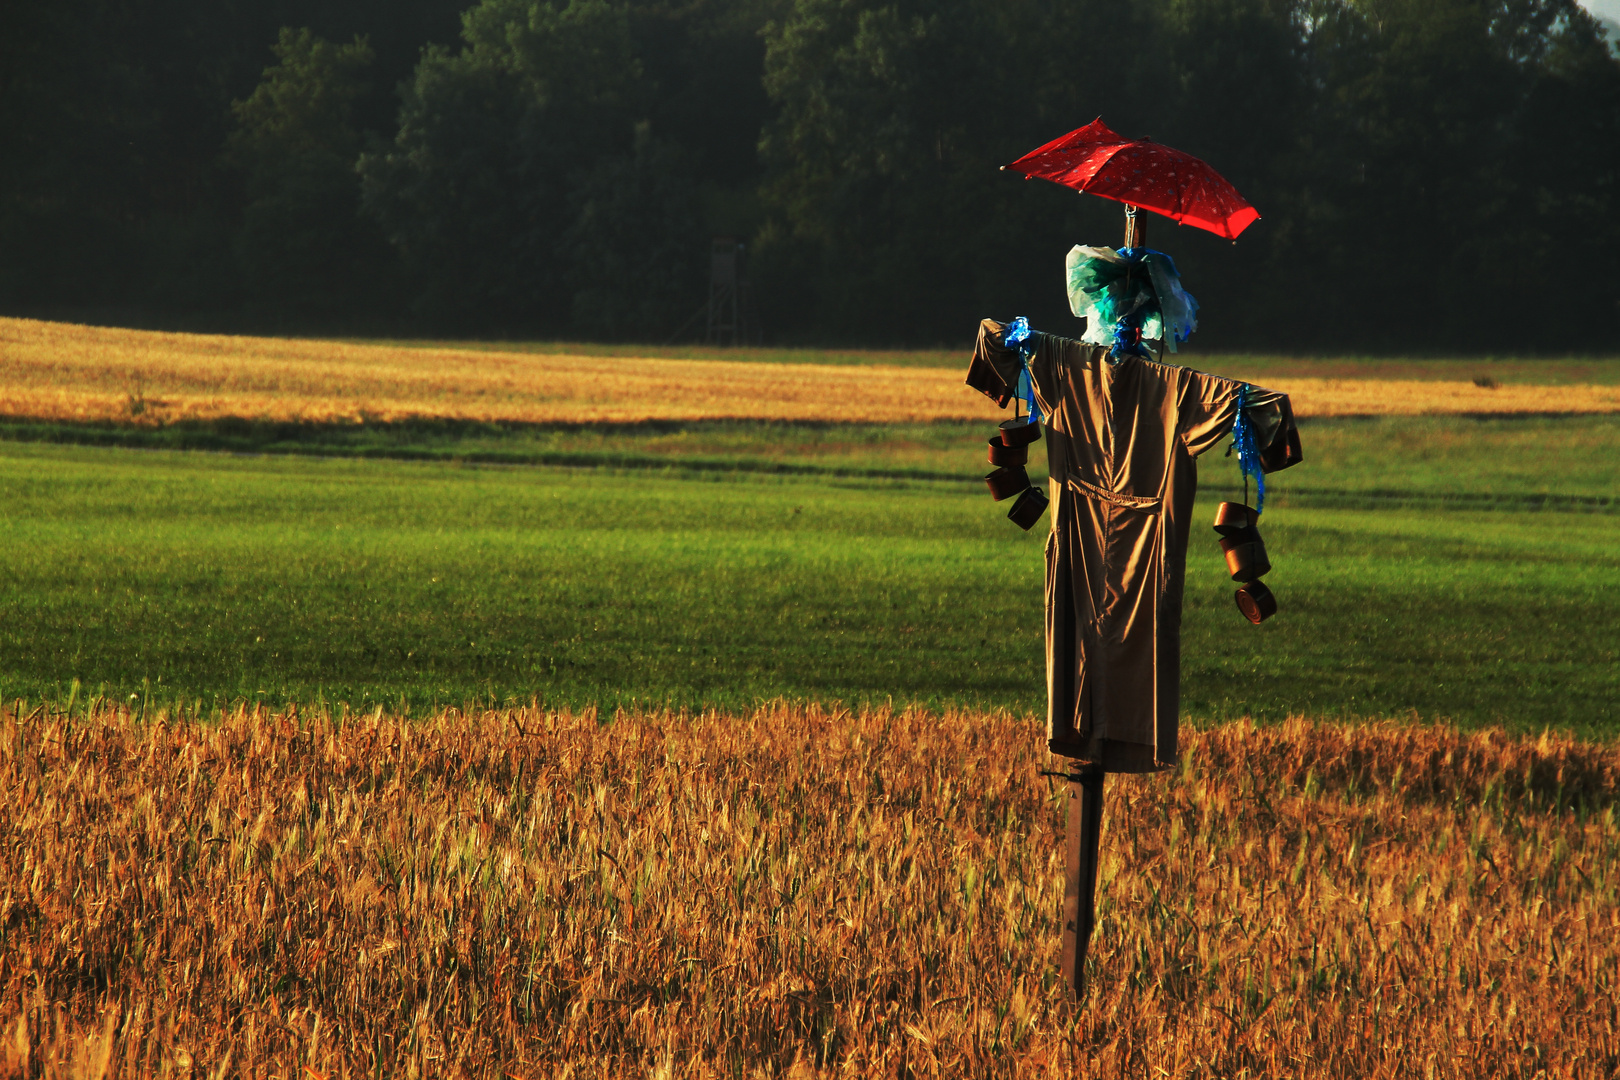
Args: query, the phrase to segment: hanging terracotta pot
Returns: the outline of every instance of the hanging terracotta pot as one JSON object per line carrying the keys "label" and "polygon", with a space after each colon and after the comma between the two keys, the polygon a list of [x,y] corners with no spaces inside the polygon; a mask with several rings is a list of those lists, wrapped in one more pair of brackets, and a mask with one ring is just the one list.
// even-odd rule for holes
{"label": "hanging terracotta pot", "polygon": [[1251,623],[1258,625],[1276,613],[1278,608],[1275,596],[1263,582],[1256,580],[1248,583],[1235,591],[1235,600],[1241,612]]}
{"label": "hanging terracotta pot", "polygon": [[1270,570],[1271,566],[1267,557],[1263,541],[1256,528],[1250,527],[1235,532],[1222,538],[1220,542],[1232,580],[1242,582],[1256,581]]}
{"label": "hanging terracotta pot", "polygon": [[1009,511],[1007,517],[1025,531],[1031,530],[1050,504],[1047,496],[1039,487],[1031,486],[1022,493]]}
{"label": "hanging terracotta pot", "polygon": [[1019,447],[1026,446],[1040,439],[1041,435],[1040,424],[1026,418],[1011,418],[1000,423],[1000,438],[1004,445],[1010,447]]}
{"label": "hanging terracotta pot", "polygon": [[1001,441],[1000,436],[990,438],[988,446],[988,460],[990,464],[998,466],[1022,466],[1027,463],[1029,451],[1027,445],[1014,447],[1008,446]]}
{"label": "hanging terracotta pot", "polygon": [[1243,530],[1251,529],[1257,526],[1259,514],[1246,504],[1231,502],[1223,502],[1218,505],[1213,527],[1220,535],[1227,536]]}
{"label": "hanging terracotta pot", "polygon": [[1030,487],[1029,479],[1024,468],[1020,466],[1007,466],[998,469],[984,478],[995,501],[1000,501],[1021,493]]}

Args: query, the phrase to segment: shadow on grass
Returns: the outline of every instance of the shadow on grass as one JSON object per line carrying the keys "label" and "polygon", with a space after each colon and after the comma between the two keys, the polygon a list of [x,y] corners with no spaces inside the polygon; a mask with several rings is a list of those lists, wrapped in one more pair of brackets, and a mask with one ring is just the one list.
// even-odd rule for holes
{"label": "shadow on grass", "polygon": [[[692,473],[743,473],[807,477],[964,483],[977,484],[987,467],[975,462],[984,423],[968,421],[883,424],[826,420],[654,419],[632,422],[523,422],[420,417],[396,421],[290,421],[233,417],[148,424],[102,421],[70,423],[0,415],[0,441],[266,455],[288,455],[506,466],[536,466]],[[1542,510],[1599,513],[1620,512],[1620,495],[1517,491],[1491,492],[1412,486],[1341,487],[1293,486],[1291,474],[1276,488],[1275,503],[1322,509]],[[1312,420],[1312,427],[1353,425],[1371,418]],[[893,460],[898,447],[906,448],[912,463]],[[1505,419],[1533,421],[1549,418],[1524,416]],[[1501,421],[1501,416],[1456,418]],[[1038,453],[1031,471],[1041,472]]]}
{"label": "shadow on grass", "polygon": [[[780,442],[786,434],[843,437],[859,432],[858,442],[882,450],[884,426],[831,421],[707,420],[651,420],[629,423],[528,422],[422,418],[391,422],[301,422],[223,418],[147,426],[99,422],[72,424],[0,416],[0,440],[128,448],[320,456],[499,465],[653,470],[712,471],[838,477],[951,481],[978,481],[977,472],[867,466],[859,463],[820,464],[747,456],[750,443]],[[672,436],[709,436],[737,444],[732,454],[663,449],[636,449],[637,444]],[[597,445],[587,449],[564,448],[566,443],[587,436]],[[947,437],[966,425],[946,421]]]}

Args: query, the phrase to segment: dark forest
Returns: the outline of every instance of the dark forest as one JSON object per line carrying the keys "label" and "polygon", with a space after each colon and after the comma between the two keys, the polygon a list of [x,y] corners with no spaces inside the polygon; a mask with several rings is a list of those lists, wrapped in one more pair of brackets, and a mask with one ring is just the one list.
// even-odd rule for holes
{"label": "dark forest", "polygon": [[461,0],[30,0],[6,5],[0,57],[0,312],[82,321],[249,332],[667,341],[706,296],[710,238],[733,235],[747,244],[757,322],[767,343],[925,345],[966,340],[979,317],[1023,314],[1059,333],[1069,325],[1060,267],[1071,244],[1120,243],[1120,205],[997,171],[997,166],[1098,116],[1126,136],[1148,136],[1206,158],[1264,215],[1235,244],[1155,217],[1147,242],[1174,255],[1203,309],[1197,343],[1206,347],[1403,354],[1613,352],[1620,315],[1620,65],[1605,29],[1570,0],[896,0],[486,0],[464,11]]}

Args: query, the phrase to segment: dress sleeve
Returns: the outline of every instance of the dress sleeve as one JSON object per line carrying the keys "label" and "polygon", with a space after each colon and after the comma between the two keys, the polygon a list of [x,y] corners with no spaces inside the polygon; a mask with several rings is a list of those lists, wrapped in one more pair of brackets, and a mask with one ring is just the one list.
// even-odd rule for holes
{"label": "dress sleeve", "polygon": [[1265,443],[1260,455],[1260,462],[1264,472],[1271,473],[1293,466],[1303,460],[1302,448],[1291,404],[1287,395],[1280,395],[1280,420],[1273,436]]}
{"label": "dress sleeve", "polygon": [[[1229,432],[1236,416],[1239,396],[1245,384],[1238,381],[1188,370],[1178,400],[1179,433],[1190,454],[1196,457],[1213,447]],[[1290,402],[1286,394],[1249,385],[1246,411],[1261,449],[1261,466],[1268,474],[1298,464],[1303,456]]]}
{"label": "dress sleeve", "polygon": [[989,319],[983,319],[980,325],[977,341],[966,379],[967,385],[991,398],[998,407],[1005,407],[1017,392],[1019,377],[1023,364],[1018,352],[1002,345],[1004,325]]}
{"label": "dress sleeve", "polygon": [[[1020,350],[1007,348],[1002,344],[1006,325],[985,318],[981,323],[978,338],[966,381],[969,386],[981,392],[1003,408],[1019,394],[1020,376],[1025,368]],[[1043,413],[1050,418],[1061,398],[1065,364],[1072,363],[1068,351],[1079,343],[1067,338],[1035,331],[1027,343],[1032,349],[1029,367],[1036,399]]]}

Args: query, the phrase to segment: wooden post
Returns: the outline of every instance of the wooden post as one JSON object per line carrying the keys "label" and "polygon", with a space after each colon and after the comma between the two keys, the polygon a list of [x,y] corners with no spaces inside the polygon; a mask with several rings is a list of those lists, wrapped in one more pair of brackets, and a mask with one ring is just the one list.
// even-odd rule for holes
{"label": "wooden post", "polygon": [[1066,983],[1077,1001],[1083,997],[1085,963],[1095,922],[1096,879],[1102,817],[1105,774],[1099,765],[1086,765],[1069,775],[1066,823],[1066,877],[1063,918],[1062,972]]}
{"label": "wooden post", "polygon": [[[1077,764],[1078,771],[1069,774],[1066,822],[1066,874],[1063,915],[1062,970],[1066,984],[1077,1001],[1083,998],[1086,960],[1095,923],[1096,883],[1106,773],[1099,764]],[[1137,207],[1127,205],[1124,247],[1140,247],[1146,244],[1143,215]]]}
{"label": "wooden post", "polygon": [[[1103,783],[1109,777],[1100,765],[1076,762],[1076,772],[1069,772],[1069,795],[1068,818],[1064,823],[1064,838],[1069,842],[1064,862],[1063,901],[1063,979],[1078,1002],[1085,996],[1085,957],[1092,943],[1092,929],[1097,928],[1097,849],[1103,843]],[[1127,204],[1124,219],[1124,247],[1144,249],[1147,244],[1147,231],[1141,210]]]}
{"label": "wooden post", "polygon": [[[1145,214],[1136,205],[1126,204],[1125,213],[1124,248],[1132,248],[1145,246]],[[1125,280],[1127,291],[1130,287],[1134,267],[1127,266]]]}

